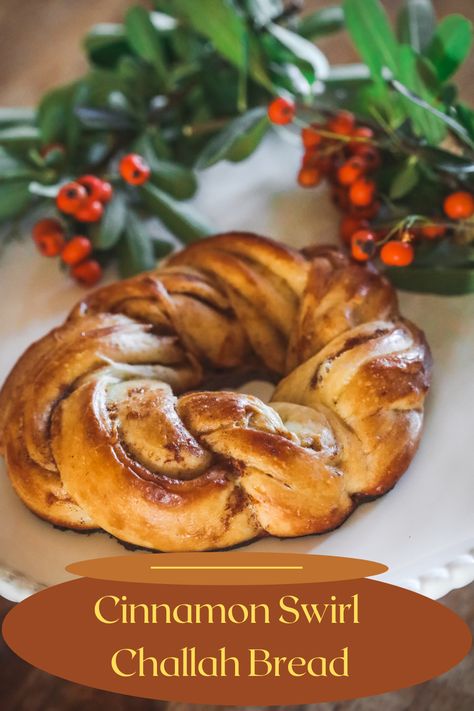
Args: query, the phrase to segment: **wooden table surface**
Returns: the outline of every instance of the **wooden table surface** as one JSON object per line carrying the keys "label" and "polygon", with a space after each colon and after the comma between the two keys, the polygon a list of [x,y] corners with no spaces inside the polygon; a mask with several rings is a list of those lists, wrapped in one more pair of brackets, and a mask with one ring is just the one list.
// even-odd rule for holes
{"label": "wooden table surface", "polygon": [[[81,73],[85,66],[79,42],[88,27],[96,22],[117,21],[130,4],[129,0],[83,0],[72,2],[68,0],[0,0],[0,106],[32,106],[47,88],[69,80]],[[183,711],[188,708],[197,711],[214,708],[186,704],[154,702],[101,692],[58,679],[27,665],[10,652],[1,640],[0,645],[0,710],[5,711],[94,711],[108,706],[117,711]],[[321,711],[432,711],[472,711],[474,707],[474,656],[473,652],[453,670],[434,680],[410,689],[352,702],[310,705],[305,708]],[[465,619],[474,631],[474,584],[448,594],[442,601]],[[327,37],[320,44],[332,62],[352,61],[354,54],[349,42],[341,35],[336,40]],[[474,3],[470,0],[435,0],[434,4],[440,17],[448,12],[460,12],[474,20]],[[474,62],[472,58],[459,77],[464,98],[474,102]],[[0,597],[0,615],[2,619],[12,605]],[[323,7],[332,3],[322,0],[308,0],[307,7]],[[390,12],[396,12],[400,0],[390,0],[385,3]]]}

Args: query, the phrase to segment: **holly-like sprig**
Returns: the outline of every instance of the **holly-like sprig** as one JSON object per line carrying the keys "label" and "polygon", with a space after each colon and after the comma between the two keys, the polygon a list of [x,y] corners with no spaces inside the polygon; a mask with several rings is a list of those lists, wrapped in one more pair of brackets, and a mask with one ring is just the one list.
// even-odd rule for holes
{"label": "holly-like sprig", "polygon": [[[325,73],[328,63],[311,39],[342,27],[342,9],[317,12],[301,20],[298,14],[301,3],[276,0],[158,0],[152,12],[141,6],[131,6],[122,24],[102,24],[93,28],[83,41],[90,67],[85,75],[71,84],[46,93],[35,111],[0,109],[0,224],[26,218],[35,225],[32,235],[42,254],[59,257],[74,278],[89,285],[98,280],[105,264],[116,261],[123,277],[148,269],[177,245],[195,240],[214,231],[212,225],[187,202],[196,193],[198,172],[222,160],[241,161],[253,152],[270,127],[265,107],[271,97],[283,91],[309,101],[319,76]],[[107,197],[96,192],[108,184]]]}
{"label": "holly-like sprig", "polygon": [[[93,247],[91,239],[81,234],[77,234],[77,223],[84,225],[99,222],[103,217],[105,206],[113,199],[113,189],[110,183],[93,175],[82,175],[76,180],[63,184],[58,191],[55,201],[58,211],[62,216],[62,220],[47,218],[38,221],[33,226],[32,237],[42,255],[49,257],[60,256],[62,263],[70,268],[70,274],[79,283],[88,286],[96,284],[102,276],[102,268],[100,262],[92,257]],[[149,180],[151,171],[145,160],[139,154],[127,154],[121,160],[119,166],[120,175],[125,182],[134,186],[141,186]]]}
{"label": "holly-like sprig", "polygon": [[[222,160],[234,162],[247,158],[259,145],[272,123],[290,123],[302,132],[303,158],[298,180],[303,187],[312,187],[327,177],[335,203],[344,211],[340,230],[355,259],[379,258],[393,281],[402,288],[451,294],[474,291],[474,255],[471,200],[474,193],[474,111],[461,100],[451,78],[468,55],[472,41],[472,24],[460,15],[448,15],[438,23],[430,0],[404,0],[395,27],[391,26],[379,0],[350,0],[301,17],[302,2],[273,0],[156,0],[154,11],[131,6],[122,25],[98,25],[86,36],[84,44],[90,67],[78,81],[47,93],[36,111],[0,110],[0,223],[43,218],[32,235],[43,253],[58,256],[76,279],[90,285],[99,279],[104,265],[115,260],[124,277],[149,268],[176,246],[213,232],[213,227],[186,202],[195,194],[199,172]],[[345,26],[363,63],[332,67],[311,40]],[[135,182],[120,167],[131,155],[146,172],[146,179]],[[73,183],[78,205],[70,212],[60,197]],[[109,185],[109,195],[99,199],[97,184]]]}
{"label": "holly-like sprig", "polygon": [[303,155],[298,181],[306,189],[316,185],[324,178],[328,179],[333,200],[343,213],[340,228],[341,235],[356,260],[377,258],[395,284],[403,288],[446,294],[460,294],[474,290],[474,111],[459,99],[452,77],[468,55],[472,44],[472,23],[460,15],[449,15],[438,23],[430,0],[405,0],[394,27],[390,23],[379,0],[345,0],[343,6],[347,31],[365,64],[333,67],[325,81],[325,91],[309,106],[290,97],[280,97],[268,112],[274,122],[289,124],[301,132]]}
{"label": "holly-like sprig", "polygon": [[443,181],[440,175],[435,186],[444,190],[440,209],[429,203],[425,214],[407,212],[403,214],[384,192],[380,177],[385,165],[403,160],[400,156],[401,147],[397,137],[379,130],[378,134],[369,126],[358,123],[353,113],[342,110],[318,122],[309,123],[299,118],[296,104],[291,100],[280,97],[268,105],[268,118],[277,125],[293,125],[300,129],[303,152],[300,169],[297,178],[299,185],[304,188],[315,188],[325,178],[329,183],[333,202],[344,212],[340,224],[340,237],[356,261],[364,262],[377,258],[386,267],[407,267],[415,263],[418,249],[444,241],[448,248],[459,244],[474,245],[474,193],[455,186],[453,179]]}

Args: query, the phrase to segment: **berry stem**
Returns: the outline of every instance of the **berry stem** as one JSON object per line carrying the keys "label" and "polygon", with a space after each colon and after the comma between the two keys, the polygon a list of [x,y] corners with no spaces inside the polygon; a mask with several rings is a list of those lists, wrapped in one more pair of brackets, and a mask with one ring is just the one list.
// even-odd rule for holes
{"label": "berry stem", "polygon": [[229,118],[218,118],[210,121],[194,124],[185,124],[182,129],[182,134],[187,137],[191,137],[214,132],[226,126],[229,122]]}
{"label": "berry stem", "polygon": [[381,146],[373,138],[369,138],[358,136],[339,134],[323,128],[315,127],[311,124],[297,117],[294,118],[293,124],[302,129],[304,128],[313,131],[317,134],[325,138],[328,138],[340,141],[342,143],[350,143],[357,142],[364,143],[376,146]]}

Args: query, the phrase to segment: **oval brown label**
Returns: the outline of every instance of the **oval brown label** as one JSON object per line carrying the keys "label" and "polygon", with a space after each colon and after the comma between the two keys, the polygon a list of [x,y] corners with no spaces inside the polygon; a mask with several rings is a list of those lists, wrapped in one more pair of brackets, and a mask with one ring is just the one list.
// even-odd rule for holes
{"label": "oval brown label", "polygon": [[67,570],[79,576],[126,582],[145,582],[165,584],[220,585],[265,585],[294,582],[298,583],[349,580],[373,576],[388,571],[387,566],[376,562],[353,558],[302,554],[234,552],[230,555],[226,552],[139,554],[132,556],[119,556],[81,561],[67,566]]}
{"label": "oval brown label", "polygon": [[[5,619],[2,632],[8,645],[27,662],[54,675],[96,688],[138,697],[210,704],[249,705],[298,704],[340,700],[372,695],[416,684],[443,673],[458,662],[468,653],[472,639],[467,625],[445,606],[415,593],[374,580],[351,579],[328,582],[277,582],[271,585],[194,584],[191,571],[187,572],[187,584],[138,582],[84,578],[59,585],[38,593],[12,609]],[[237,554],[225,555],[226,564],[231,565]]]}

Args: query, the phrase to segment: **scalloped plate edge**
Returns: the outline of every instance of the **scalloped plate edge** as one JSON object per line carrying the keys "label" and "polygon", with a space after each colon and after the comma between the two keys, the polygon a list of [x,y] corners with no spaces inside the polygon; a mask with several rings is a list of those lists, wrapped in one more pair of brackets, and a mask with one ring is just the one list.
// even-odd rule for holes
{"label": "scalloped plate edge", "polygon": [[[396,584],[433,599],[439,599],[453,590],[467,585],[474,580],[474,547],[443,565],[435,567],[417,577],[403,578]],[[20,602],[35,593],[47,587],[44,583],[39,582],[11,568],[0,563],[0,596],[14,602]]]}

